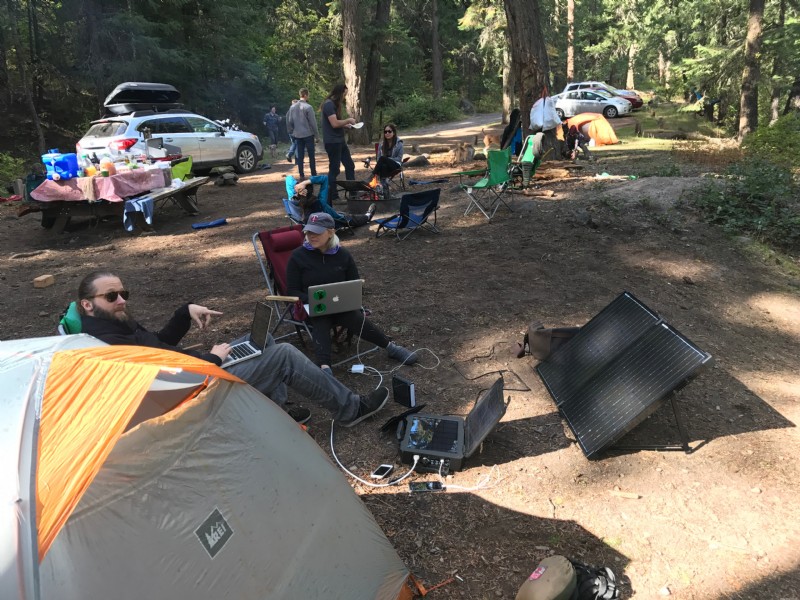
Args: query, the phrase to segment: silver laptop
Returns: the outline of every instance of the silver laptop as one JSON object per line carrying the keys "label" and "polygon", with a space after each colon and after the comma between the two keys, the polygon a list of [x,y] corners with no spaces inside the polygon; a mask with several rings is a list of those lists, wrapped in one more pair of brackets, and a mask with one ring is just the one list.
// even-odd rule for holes
{"label": "silver laptop", "polygon": [[221,365],[222,368],[226,368],[238,363],[261,355],[263,350],[266,345],[269,331],[272,312],[272,308],[268,304],[261,302],[257,302],[255,309],[250,335],[248,340],[233,345],[228,356]]}
{"label": "silver laptop", "polygon": [[308,302],[306,310],[310,317],[335,314],[360,309],[362,304],[363,279],[346,281],[308,287]]}

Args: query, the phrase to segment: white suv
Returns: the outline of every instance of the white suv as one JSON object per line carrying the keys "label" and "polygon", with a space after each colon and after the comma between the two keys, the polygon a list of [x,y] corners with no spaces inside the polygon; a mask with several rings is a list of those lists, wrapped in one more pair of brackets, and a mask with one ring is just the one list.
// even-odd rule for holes
{"label": "white suv", "polygon": [[[144,153],[145,129],[152,138],[160,138],[166,146],[175,146],[183,156],[192,156],[194,170],[202,170],[217,166],[232,165],[237,172],[242,173],[253,171],[263,156],[263,150],[259,137],[250,133],[226,129],[218,123],[191,112],[173,107],[179,94],[173,87],[164,84],[126,83],[117,87],[105,101],[106,108],[113,114],[92,123],[90,129],[76,145],[78,155],[85,153],[107,154],[113,157],[126,152]],[[168,97],[163,95],[163,88],[169,88],[175,92]],[[162,93],[157,100],[152,97],[154,88]]]}

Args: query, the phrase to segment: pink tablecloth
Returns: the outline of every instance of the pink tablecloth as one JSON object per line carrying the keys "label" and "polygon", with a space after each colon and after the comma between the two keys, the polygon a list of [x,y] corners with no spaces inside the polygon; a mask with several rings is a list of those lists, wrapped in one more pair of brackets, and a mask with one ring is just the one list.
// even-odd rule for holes
{"label": "pink tablecloth", "polygon": [[31,197],[35,200],[42,202],[63,201],[85,201],[106,200],[112,202],[121,202],[131,197],[156,189],[170,185],[169,169],[136,169],[131,171],[107,177],[75,178],[64,181],[55,181],[47,180],[31,192]]}

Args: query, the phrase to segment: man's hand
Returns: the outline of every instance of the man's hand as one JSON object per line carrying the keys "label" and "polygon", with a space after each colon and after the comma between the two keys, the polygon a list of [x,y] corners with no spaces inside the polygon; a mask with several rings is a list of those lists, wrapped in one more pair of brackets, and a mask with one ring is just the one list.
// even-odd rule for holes
{"label": "man's hand", "polygon": [[209,309],[205,307],[194,304],[190,304],[188,307],[189,313],[192,320],[200,329],[203,329],[210,324],[212,316],[217,315],[222,315],[223,313]]}
{"label": "man's hand", "polygon": [[213,346],[210,353],[217,356],[224,362],[231,350],[231,345],[227,343],[221,343]]}

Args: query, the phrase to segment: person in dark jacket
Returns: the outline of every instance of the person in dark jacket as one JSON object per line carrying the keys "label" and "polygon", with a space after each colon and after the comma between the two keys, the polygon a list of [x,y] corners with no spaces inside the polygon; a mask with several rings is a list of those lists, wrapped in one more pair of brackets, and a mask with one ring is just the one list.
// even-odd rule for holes
{"label": "person in dark jacket", "polygon": [[[230,353],[231,343],[217,343],[206,353],[178,347],[193,322],[200,329],[206,329],[213,318],[223,313],[189,302],[177,309],[165,327],[157,332],[148,331],[130,315],[127,302],[130,293],[123,285],[119,277],[110,272],[97,271],[86,276],[78,286],[78,310],[81,315],[81,331],[112,345],[132,345],[152,347],[184,353],[220,366]],[[359,396],[338,381],[328,376],[291,344],[276,344],[271,337],[260,356],[231,365],[225,369],[245,381],[286,410],[287,385],[313,402],[326,407],[333,413],[333,418],[347,428],[375,414],[384,406],[388,397],[388,388],[379,387],[368,395]],[[297,422],[305,422],[311,414],[306,408],[288,412]]]}
{"label": "person in dark jacket", "polygon": [[[359,273],[352,255],[341,246],[335,232],[335,221],[328,213],[318,212],[310,215],[303,229],[306,238],[304,244],[293,252],[287,267],[287,293],[292,296],[298,296],[303,303],[308,303],[308,290],[309,286],[359,279]],[[331,329],[335,326],[343,326],[351,333],[386,350],[389,357],[406,365],[413,365],[417,360],[416,353],[394,343],[359,310],[308,318],[313,327],[312,332],[317,363],[323,370],[331,374]]]}

